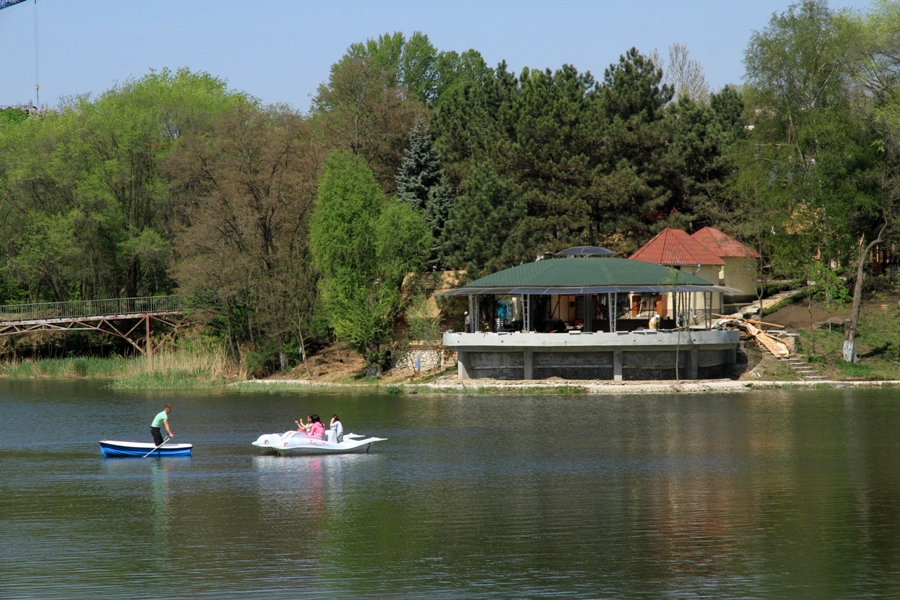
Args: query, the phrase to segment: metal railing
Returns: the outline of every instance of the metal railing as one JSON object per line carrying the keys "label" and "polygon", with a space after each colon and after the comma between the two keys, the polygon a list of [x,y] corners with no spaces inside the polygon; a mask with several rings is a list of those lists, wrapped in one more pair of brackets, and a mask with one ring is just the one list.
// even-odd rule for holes
{"label": "metal railing", "polygon": [[110,317],[126,315],[136,315],[177,313],[181,311],[181,298],[177,296],[160,296],[156,297],[124,298],[46,303],[0,305],[0,322],[12,322],[60,319],[74,319],[94,317]]}

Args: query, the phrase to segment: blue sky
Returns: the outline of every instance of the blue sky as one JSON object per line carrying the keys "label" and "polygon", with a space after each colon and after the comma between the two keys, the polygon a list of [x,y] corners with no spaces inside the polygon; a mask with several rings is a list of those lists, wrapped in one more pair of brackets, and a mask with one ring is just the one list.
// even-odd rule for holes
{"label": "blue sky", "polygon": [[[385,2],[355,0],[238,2],[225,0],[37,0],[30,0],[0,12],[0,106],[35,101],[35,19],[38,32],[38,70],[41,104],[55,106],[63,96],[103,92],[119,82],[143,76],[152,69],[187,67],[226,79],[231,88],[247,92],[267,103],[285,103],[306,112],[317,85],[327,79],[329,66],[352,44],[388,32],[424,32],[439,50],[478,50],[491,66],[504,59],[516,73],[525,67],[556,69],[566,62],[601,79],[605,68],[633,45],[646,54],[657,48],[665,58],[670,43],[687,44],[691,57],[699,61],[713,90],[742,80],[742,57],[752,31],[764,28],[773,12],[787,9],[788,0],[559,0],[555,2],[470,0],[439,2],[401,0]],[[866,8],[869,0],[832,0],[831,8]]]}

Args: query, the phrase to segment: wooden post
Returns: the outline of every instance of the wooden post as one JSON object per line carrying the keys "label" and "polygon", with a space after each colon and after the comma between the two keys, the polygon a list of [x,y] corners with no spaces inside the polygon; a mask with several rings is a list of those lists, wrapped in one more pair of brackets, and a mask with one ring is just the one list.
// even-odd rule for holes
{"label": "wooden post", "polygon": [[148,314],[145,318],[146,336],[146,353],[148,357],[152,357],[152,345],[151,334],[150,317]]}

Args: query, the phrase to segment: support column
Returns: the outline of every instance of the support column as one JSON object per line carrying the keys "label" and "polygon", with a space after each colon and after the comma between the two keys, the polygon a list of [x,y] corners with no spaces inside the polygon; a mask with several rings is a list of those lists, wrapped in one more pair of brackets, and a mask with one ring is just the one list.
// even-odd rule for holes
{"label": "support column", "polygon": [[150,317],[149,315],[145,317],[146,337],[146,346],[145,350],[148,357],[152,357],[152,347],[151,332]]}
{"label": "support column", "polygon": [[533,354],[534,354],[532,349],[524,349],[524,369],[523,380],[530,380],[534,379],[533,372]]}
{"label": "support column", "polygon": [[473,326],[473,333],[476,333],[480,331],[481,313],[481,296],[477,296],[474,303],[475,305],[475,312],[474,317],[472,322]]}
{"label": "support column", "polygon": [[686,359],[688,363],[687,368],[686,379],[698,379],[698,350],[692,350],[687,351]]}
{"label": "support column", "polygon": [[736,363],[737,358],[736,357],[736,348],[728,348],[726,352],[725,360],[726,364],[732,365]]}
{"label": "support column", "polygon": [[623,350],[613,350],[613,381],[623,381]]}
{"label": "support column", "polygon": [[458,380],[467,380],[471,379],[470,374],[470,368],[468,352],[464,351],[457,351]]}
{"label": "support column", "polygon": [[592,294],[584,294],[583,308],[584,312],[583,327],[583,332],[593,332],[593,326],[594,304],[594,299]]}

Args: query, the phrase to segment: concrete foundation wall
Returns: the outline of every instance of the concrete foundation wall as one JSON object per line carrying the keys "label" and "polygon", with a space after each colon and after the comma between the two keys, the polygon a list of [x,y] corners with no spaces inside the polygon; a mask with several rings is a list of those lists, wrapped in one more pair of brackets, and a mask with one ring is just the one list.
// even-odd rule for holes
{"label": "concrete foundation wall", "polygon": [[524,355],[520,352],[471,352],[466,354],[466,369],[470,374],[470,378],[489,378],[509,380],[522,380],[524,376]]}
{"label": "concrete foundation wall", "polygon": [[676,378],[676,359],[679,379],[713,378],[723,376],[735,359],[739,336],[737,331],[684,331],[680,332],[636,332],[598,333],[583,335],[549,334],[444,334],[445,347],[457,350],[460,379],[489,378],[510,380],[560,378],[576,380],[666,380]]}
{"label": "concrete foundation wall", "polygon": [[613,366],[614,356],[612,352],[534,352],[533,379],[545,379],[556,376],[566,379],[613,379]]}

